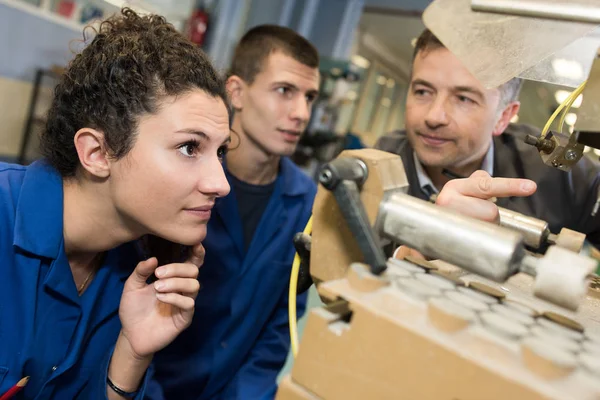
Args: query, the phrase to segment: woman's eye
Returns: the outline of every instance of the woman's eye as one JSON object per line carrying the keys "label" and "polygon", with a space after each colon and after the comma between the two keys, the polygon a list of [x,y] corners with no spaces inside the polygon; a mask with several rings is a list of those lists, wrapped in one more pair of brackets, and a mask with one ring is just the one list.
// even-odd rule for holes
{"label": "woman's eye", "polygon": [[218,158],[221,160],[223,160],[227,154],[228,148],[227,146],[222,146],[218,149],[217,154]]}
{"label": "woman's eye", "polygon": [[187,157],[193,157],[198,148],[198,144],[194,142],[189,142],[180,146],[178,149],[180,153]]}

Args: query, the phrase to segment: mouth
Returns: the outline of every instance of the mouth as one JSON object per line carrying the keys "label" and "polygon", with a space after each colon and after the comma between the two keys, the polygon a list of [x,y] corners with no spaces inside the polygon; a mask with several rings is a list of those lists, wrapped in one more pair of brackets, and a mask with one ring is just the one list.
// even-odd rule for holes
{"label": "mouth", "polygon": [[292,142],[297,142],[300,138],[302,131],[297,130],[293,130],[277,129],[283,136],[285,141]]}
{"label": "mouth", "polygon": [[422,142],[429,146],[435,146],[433,147],[442,146],[448,143],[453,142],[453,139],[442,138],[442,137],[430,135],[426,135],[421,133],[417,133]]}
{"label": "mouth", "polygon": [[214,207],[214,203],[209,205],[201,206],[200,207],[188,208],[183,211],[185,211],[190,214],[202,220],[208,221],[209,220],[211,215],[212,209]]}

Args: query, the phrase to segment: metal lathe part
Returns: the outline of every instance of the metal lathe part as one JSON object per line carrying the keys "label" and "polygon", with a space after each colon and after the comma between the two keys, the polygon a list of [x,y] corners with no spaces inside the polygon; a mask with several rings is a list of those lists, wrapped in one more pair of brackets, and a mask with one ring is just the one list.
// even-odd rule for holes
{"label": "metal lathe part", "polygon": [[520,267],[520,271],[533,277],[537,275],[538,264],[539,262],[539,258],[530,255],[526,255],[523,259]]}
{"label": "metal lathe part", "polygon": [[522,235],[506,228],[464,216],[402,193],[392,193],[381,202],[375,228],[377,233],[415,249],[426,256],[443,260],[498,282],[503,282],[518,271],[525,254]]}
{"label": "metal lathe part", "polygon": [[[539,219],[533,218],[509,209],[498,207],[499,215],[499,223],[500,225],[519,232],[523,235],[525,244],[536,249],[540,248],[542,244],[549,239],[549,235],[552,236],[547,222]],[[437,198],[437,193],[430,196],[430,202],[435,203]]]}
{"label": "metal lathe part", "polygon": [[545,243],[550,233],[549,227],[547,222],[539,219],[527,216],[518,212],[499,207],[500,225],[510,229],[514,229],[522,234],[524,239],[525,244],[536,249],[541,247],[541,245]]}

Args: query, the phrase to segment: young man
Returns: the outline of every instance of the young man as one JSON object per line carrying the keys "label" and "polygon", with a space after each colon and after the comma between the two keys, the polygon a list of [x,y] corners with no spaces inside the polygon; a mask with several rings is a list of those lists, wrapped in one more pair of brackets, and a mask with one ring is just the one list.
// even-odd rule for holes
{"label": "young man", "polygon": [[592,218],[591,214],[600,182],[599,167],[585,157],[566,173],[543,164],[536,148],[523,143],[527,134],[540,135],[533,128],[508,124],[519,109],[518,95],[521,84],[520,79],[514,79],[495,89],[486,89],[430,31],[426,30],[419,38],[416,45],[406,105],[406,130],[394,132],[381,138],[375,147],[401,155],[409,179],[411,195],[425,199],[438,192],[450,179],[443,172],[444,168],[460,176],[470,176],[475,170],[483,170],[493,177],[527,178],[537,182],[538,191],[530,197],[511,197],[499,199],[497,205],[548,221],[552,232],[557,233],[564,227],[583,232],[594,245],[600,245],[600,215]]}
{"label": "young man", "polygon": [[[264,25],[250,30],[241,40],[236,49],[227,85],[234,114],[232,124],[233,138],[232,147],[226,158],[226,174],[232,190],[228,196],[218,202],[209,223],[207,239],[203,243],[206,250],[206,259],[198,277],[202,286],[196,302],[196,313],[191,326],[162,355],[155,357],[156,377],[166,399],[252,399],[273,398],[276,388],[276,378],[285,361],[289,347],[288,314],[288,285],[294,253],[292,241],[295,233],[303,230],[309,218],[316,189],[316,185],[289,160],[309,120],[313,103],[317,96],[319,86],[318,53],[310,43],[290,29]],[[298,312],[304,312],[306,296],[298,298]]]}

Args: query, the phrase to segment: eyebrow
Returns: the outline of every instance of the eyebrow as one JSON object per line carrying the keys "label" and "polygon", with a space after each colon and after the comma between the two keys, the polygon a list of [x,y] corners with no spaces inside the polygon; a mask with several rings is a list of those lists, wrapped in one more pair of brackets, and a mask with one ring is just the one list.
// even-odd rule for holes
{"label": "eyebrow", "polygon": [[200,136],[203,139],[207,140],[210,138],[204,132],[194,129],[182,129],[175,132],[177,133],[181,133],[192,134]]}
{"label": "eyebrow", "polygon": [[[181,133],[198,135],[201,139],[206,140],[210,140],[210,137],[205,133],[201,131],[194,129],[182,129],[175,132],[177,133]],[[231,135],[230,135],[221,143],[224,144],[229,144],[231,141]]]}
{"label": "eyebrow", "polygon": [[411,82],[411,86],[420,85],[426,86],[430,88],[434,89],[433,85],[430,83],[422,79],[416,79]]}
{"label": "eyebrow", "polygon": [[[453,92],[455,92],[464,93],[464,92],[473,94],[483,101],[485,95],[479,90],[473,87],[469,86],[456,86],[451,88]],[[435,89],[432,84],[422,79],[416,79],[411,82],[411,86],[422,85],[430,88]]]}
{"label": "eyebrow", "polygon": [[[287,86],[293,89],[294,90],[299,91],[299,88],[295,85],[289,82],[285,81],[283,81],[273,82],[273,86]],[[308,94],[317,96],[320,92],[316,89],[310,89],[305,93]]]}

